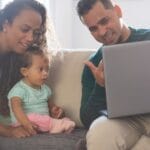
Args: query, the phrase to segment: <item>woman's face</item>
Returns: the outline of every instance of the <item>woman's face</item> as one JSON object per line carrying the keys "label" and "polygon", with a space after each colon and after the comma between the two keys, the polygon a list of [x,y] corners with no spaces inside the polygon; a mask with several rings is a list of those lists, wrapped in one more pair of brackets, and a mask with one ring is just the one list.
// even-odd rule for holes
{"label": "woman's face", "polygon": [[5,34],[6,40],[4,41],[6,41],[5,45],[6,49],[10,50],[11,49],[15,50],[18,53],[22,53],[32,44],[35,33],[38,33],[40,30],[40,28],[42,21],[41,15],[37,12],[31,9],[24,9],[15,17],[12,23],[6,22],[3,27],[4,27]]}

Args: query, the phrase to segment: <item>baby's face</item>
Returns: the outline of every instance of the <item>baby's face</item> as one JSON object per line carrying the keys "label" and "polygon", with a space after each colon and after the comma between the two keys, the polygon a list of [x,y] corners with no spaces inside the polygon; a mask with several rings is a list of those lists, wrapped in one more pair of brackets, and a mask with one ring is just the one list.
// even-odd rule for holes
{"label": "baby's face", "polygon": [[32,56],[32,65],[28,68],[27,69],[27,74],[25,78],[26,82],[31,86],[34,88],[40,88],[41,85],[44,84],[48,77],[49,71],[49,62],[48,58],[47,58],[43,56],[35,55],[36,56]]}

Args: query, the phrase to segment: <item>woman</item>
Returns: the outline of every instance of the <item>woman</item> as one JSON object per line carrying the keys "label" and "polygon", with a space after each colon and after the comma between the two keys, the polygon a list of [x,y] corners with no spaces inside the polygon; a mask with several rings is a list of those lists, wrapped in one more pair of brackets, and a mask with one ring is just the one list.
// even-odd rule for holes
{"label": "woman", "polygon": [[[18,81],[20,77],[17,74],[18,69],[17,69],[19,64],[17,62],[19,58],[16,53],[20,54],[24,52],[29,47],[34,45],[39,46],[42,50],[46,45],[46,40],[45,36],[46,28],[46,11],[44,7],[38,2],[34,0],[15,0],[5,6],[1,11],[0,9],[0,55],[1,53],[0,60],[0,114],[9,116],[8,102],[6,96],[11,87]],[[12,137],[19,137],[17,138],[30,136],[31,134],[29,133],[22,127],[13,128],[2,123],[0,123],[0,135]]]}

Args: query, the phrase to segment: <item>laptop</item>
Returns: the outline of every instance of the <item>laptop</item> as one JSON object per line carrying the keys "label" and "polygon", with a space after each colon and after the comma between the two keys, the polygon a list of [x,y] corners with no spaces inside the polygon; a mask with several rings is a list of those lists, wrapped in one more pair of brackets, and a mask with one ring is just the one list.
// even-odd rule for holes
{"label": "laptop", "polygon": [[136,42],[120,44],[108,46],[104,46],[102,51],[103,55],[104,71],[105,81],[106,95],[107,111],[108,118],[114,118],[119,117],[136,115],[141,114],[150,113],[150,41],[139,41],[141,42]]}

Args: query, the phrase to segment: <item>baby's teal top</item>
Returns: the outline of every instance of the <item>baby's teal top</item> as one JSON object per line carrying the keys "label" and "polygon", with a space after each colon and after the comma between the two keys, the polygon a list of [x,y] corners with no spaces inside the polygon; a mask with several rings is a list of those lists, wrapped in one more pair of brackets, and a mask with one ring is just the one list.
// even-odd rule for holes
{"label": "baby's teal top", "polygon": [[10,103],[12,98],[15,97],[19,97],[22,102],[22,107],[25,114],[34,113],[40,114],[49,115],[48,101],[50,96],[51,96],[51,92],[50,88],[46,85],[44,84],[38,89],[33,88],[28,85],[22,80],[20,81],[14,85],[14,86],[10,91],[8,94],[9,104],[11,120],[12,123],[15,123],[16,121],[16,119],[13,112],[12,111],[11,103]]}

